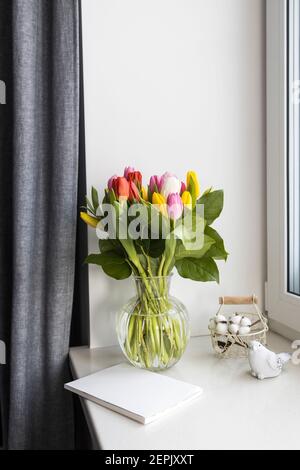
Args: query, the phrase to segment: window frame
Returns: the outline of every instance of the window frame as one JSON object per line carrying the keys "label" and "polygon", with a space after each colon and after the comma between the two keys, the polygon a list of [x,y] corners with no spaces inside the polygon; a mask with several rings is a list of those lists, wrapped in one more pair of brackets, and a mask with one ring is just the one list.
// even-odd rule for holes
{"label": "window frame", "polygon": [[267,228],[267,250],[268,280],[266,286],[266,306],[272,328],[286,336],[292,336],[294,331],[300,331],[300,296],[288,292],[288,235],[287,231],[288,223],[288,150],[287,128],[288,122],[287,81],[287,5],[288,0],[267,0]]}
{"label": "window frame", "polygon": [[[294,74],[294,64],[286,63],[286,70],[287,82],[289,86],[286,91],[287,97],[287,151],[287,228],[289,232],[287,242],[287,248],[288,252],[287,257],[288,266],[287,277],[288,292],[295,295],[300,296],[299,287],[299,272],[295,273],[299,268],[298,264],[299,250],[299,240],[295,243],[295,232],[299,238],[300,234],[299,229],[300,221],[295,221],[292,215],[296,209],[299,211],[300,197],[298,176],[294,174],[295,170],[299,171],[299,161],[296,162],[294,157],[295,147],[295,142],[292,138],[295,125],[299,126],[299,77],[297,80],[297,90],[295,88],[295,83],[291,81]],[[286,35],[287,39],[286,49],[288,59],[292,52],[295,56],[292,44],[295,32],[293,27],[290,31],[289,18],[289,14],[294,8],[293,4],[296,0],[289,0],[287,3]],[[295,91],[297,91],[297,108],[291,104],[291,93],[295,95]],[[297,62],[296,67],[299,71],[300,60],[299,56],[300,52],[300,48],[298,46],[297,55]],[[299,158],[299,148],[300,134],[298,136],[296,144]],[[292,258],[291,254],[296,254],[298,259],[296,263]],[[298,4],[296,8],[299,15],[300,1],[297,0]],[[298,23],[297,28],[297,35],[299,36],[300,25]],[[292,68],[292,75],[289,73]]]}

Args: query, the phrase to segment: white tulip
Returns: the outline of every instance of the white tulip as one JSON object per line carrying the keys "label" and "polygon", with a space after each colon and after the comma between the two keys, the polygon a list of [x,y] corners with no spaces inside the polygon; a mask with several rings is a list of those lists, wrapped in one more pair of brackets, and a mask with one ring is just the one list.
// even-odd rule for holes
{"label": "white tulip", "polygon": [[180,193],[181,187],[181,181],[175,176],[169,176],[164,178],[161,190],[161,193],[167,201],[169,194],[175,193]]}

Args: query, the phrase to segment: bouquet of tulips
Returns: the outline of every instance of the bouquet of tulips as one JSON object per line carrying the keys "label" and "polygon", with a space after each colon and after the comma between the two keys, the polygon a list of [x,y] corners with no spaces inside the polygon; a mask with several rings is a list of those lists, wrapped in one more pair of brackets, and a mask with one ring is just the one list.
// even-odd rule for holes
{"label": "bouquet of tulips", "polygon": [[144,185],[142,174],[131,167],[126,167],[123,176],[114,175],[108,181],[101,202],[95,187],[91,192],[91,199],[86,198],[85,212],[81,212],[81,218],[89,225],[94,228],[99,239],[99,253],[90,254],[85,261],[101,266],[104,272],[115,279],[125,279],[132,275],[137,279],[139,287],[133,314],[127,323],[127,331],[122,346],[128,358],[134,363],[151,368],[156,357],[161,363],[169,364],[171,357],[174,361],[180,357],[186,346],[188,334],[182,334],[178,319],[163,317],[170,308],[167,279],[175,266],[180,276],[196,281],[219,281],[219,273],[216,260],[227,260],[227,255],[222,238],[211,226],[223,209],[223,191],[208,189],[201,195],[197,174],[193,171],[188,171],[185,182],[168,172],[161,176],[155,175],[151,176],[148,185]]}

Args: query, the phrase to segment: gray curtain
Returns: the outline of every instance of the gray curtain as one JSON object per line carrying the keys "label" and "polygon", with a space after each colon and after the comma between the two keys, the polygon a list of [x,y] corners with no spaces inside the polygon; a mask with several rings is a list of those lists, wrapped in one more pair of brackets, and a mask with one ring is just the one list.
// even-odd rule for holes
{"label": "gray curtain", "polygon": [[0,198],[1,202],[0,219],[0,339],[6,339],[8,353],[7,366],[0,366],[1,382],[1,415],[4,432],[4,446],[10,449],[68,449],[73,447],[72,396],[63,390],[63,384],[68,378],[68,351],[73,298],[77,208],[79,135],[80,68],[79,49],[79,0],[0,0],[0,79],[5,80],[7,88],[7,104],[0,106]]}

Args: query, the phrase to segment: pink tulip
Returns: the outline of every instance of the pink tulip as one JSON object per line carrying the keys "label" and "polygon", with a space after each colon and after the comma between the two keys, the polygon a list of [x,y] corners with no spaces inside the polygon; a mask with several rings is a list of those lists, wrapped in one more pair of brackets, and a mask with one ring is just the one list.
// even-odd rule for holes
{"label": "pink tulip", "polygon": [[124,176],[127,180],[128,178],[129,173],[132,173],[136,170],[132,167],[128,166],[129,167],[125,167],[124,172]]}
{"label": "pink tulip", "polygon": [[107,186],[110,191],[113,187],[114,179],[115,181],[118,177],[117,175],[113,175],[108,181]]}
{"label": "pink tulip", "polygon": [[168,214],[171,219],[176,220],[180,218],[182,214],[183,210],[183,204],[180,195],[177,193],[170,193],[167,199],[167,206]]}
{"label": "pink tulip", "polygon": [[186,190],[186,186],[184,182],[181,182],[181,187],[180,194],[182,195]]}
{"label": "pink tulip", "polygon": [[150,179],[150,183],[149,184],[151,193],[156,192],[160,192],[161,186],[161,177],[157,175],[152,175]]}

